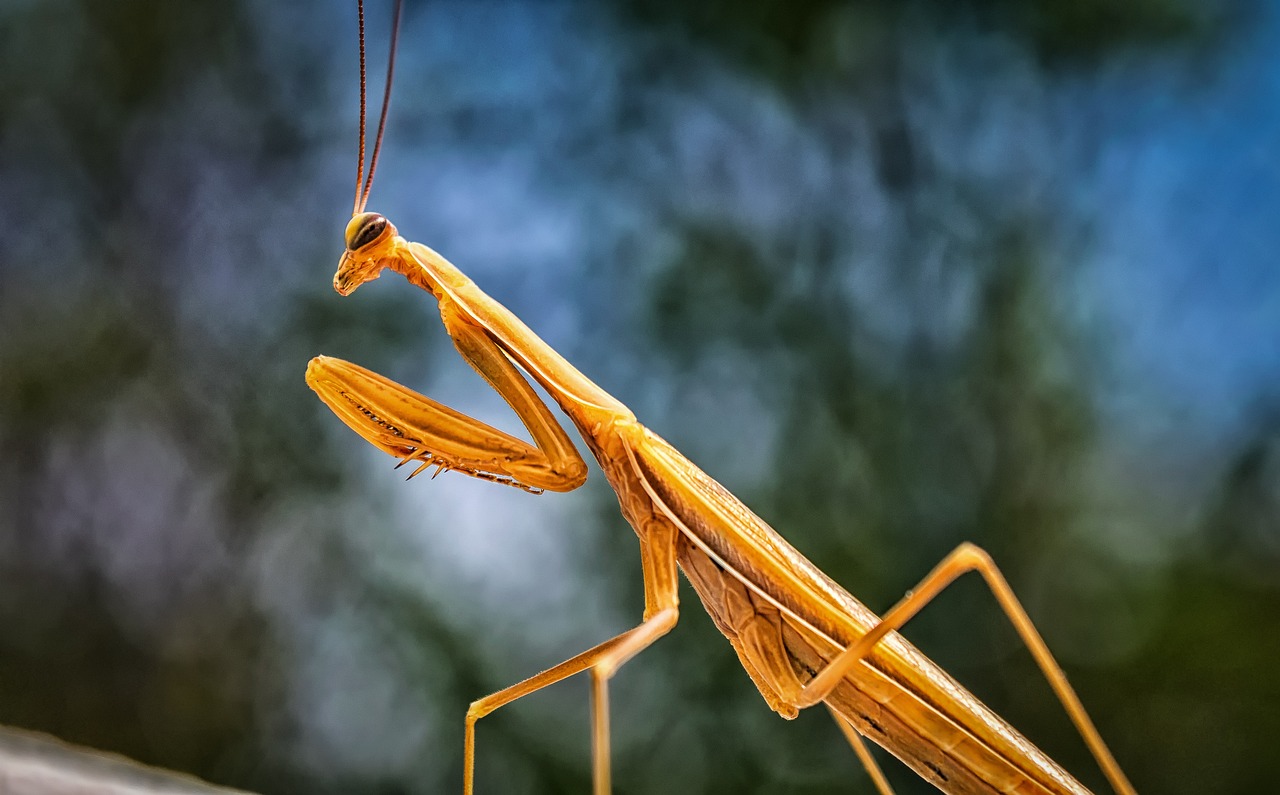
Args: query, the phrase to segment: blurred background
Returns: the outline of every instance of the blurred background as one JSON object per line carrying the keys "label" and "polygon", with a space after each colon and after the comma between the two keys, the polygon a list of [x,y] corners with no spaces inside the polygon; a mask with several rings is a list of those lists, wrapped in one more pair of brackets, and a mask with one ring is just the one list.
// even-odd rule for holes
{"label": "blurred background", "polygon": [[[1177,0],[904,2],[618,0],[614,2],[408,2],[385,150],[369,206],[450,259],[875,610],[884,611],[960,541],[989,549],[1021,596],[1138,790],[1149,793],[1265,792],[1280,726],[1280,329],[1280,14],[1268,3]],[[350,206],[356,153],[357,65],[354,3],[6,0],[0,11],[0,720],[261,793],[438,793],[458,790],[466,704],[635,624],[643,610],[636,542],[598,470],[579,493],[535,497],[454,474],[411,482],[332,416],[302,382],[307,359],[321,353],[352,359],[513,432],[516,419],[453,352],[430,298],[392,275],[343,300],[330,287]],[[617,793],[870,793],[868,777],[822,710],[785,723],[770,712],[686,585],[679,628],[622,671],[612,690]],[[1060,707],[979,579],[966,578],[908,627],[905,634],[1091,787],[1106,787]],[[479,726],[479,791],[527,794],[588,791],[588,682],[578,677],[488,717]],[[392,4],[368,8],[371,95],[379,96]],[[901,793],[932,791],[887,757],[887,774]]]}

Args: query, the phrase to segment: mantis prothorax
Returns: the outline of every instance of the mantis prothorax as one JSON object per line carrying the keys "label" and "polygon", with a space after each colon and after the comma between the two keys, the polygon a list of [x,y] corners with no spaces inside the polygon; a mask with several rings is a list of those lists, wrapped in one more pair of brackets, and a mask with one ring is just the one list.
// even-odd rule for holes
{"label": "mantis prothorax", "polygon": [[[593,789],[599,795],[610,791],[608,682],[621,666],[674,627],[678,618],[677,572],[682,569],[769,707],[785,718],[823,702],[883,794],[891,791],[862,737],[870,738],[947,793],[1085,793],[1083,786],[895,632],[963,572],[979,571],[1028,647],[1116,792],[1134,792],[1006,581],[987,554],[972,544],[960,545],[881,619],[830,579],[743,504],[647,427],[624,405],[588,379],[516,317],[431,248],[406,240],[386,217],[364,211],[377,149],[362,193],[358,170],[356,204],[333,286],[344,296],[389,268],[435,297],[444,326],[460,354],[512,407],[534,440],[529,444],[355,364],[328,357],[315,357],[307,367],[307,383],[346,424],[379,449],[421,469],[432,465],[532,491],[571,491],[584,483],[588,469],[570,439],[525,376],[537,382],[573,424],[616,493],[622,513],[639,537],[645,604],[641,624],[524,681],[474,702],[465,719],[464,794],[473,792],[476,723],[483,716],[530,693],[586,670],[592,674]],[[361,169],[363,165],[363,12],[361,8]]]}

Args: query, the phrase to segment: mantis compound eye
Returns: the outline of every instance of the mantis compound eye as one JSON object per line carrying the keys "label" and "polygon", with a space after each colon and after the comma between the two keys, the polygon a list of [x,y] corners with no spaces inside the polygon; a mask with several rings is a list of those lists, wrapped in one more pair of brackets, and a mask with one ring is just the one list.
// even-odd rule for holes
{"label": "mantis compound eye", "polygon": [[386,218],[376,213],[362,213],[353,217],[348,224],[345,232],[347,249],[352,252],[356,251],[377,239],[389,225]]}

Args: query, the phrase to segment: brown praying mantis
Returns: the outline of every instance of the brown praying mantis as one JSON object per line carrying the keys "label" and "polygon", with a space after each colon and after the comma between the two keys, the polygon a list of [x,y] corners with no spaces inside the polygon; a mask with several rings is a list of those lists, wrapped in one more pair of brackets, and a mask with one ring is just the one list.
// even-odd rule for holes
{"label": "brown praying mantis", "polygon": [[344,297],[390,268],[435,298],[445,328],[462,357],[507,401],[532,437],[532,445],[350,362],[322,356],[310,361],[305,380],[342,421],[376,447],[418,468],[455,471],[533,492],[574,490],[584,483],[588,468],[567,433],[525,377],[535,380],[573,424],[616,493],[622,513],[639,538],[645,605],[641,624],[524,681],[473,702],[465,718],[464,793],[473,793],[476,723],[491,711],[584,670],[591,674],[593,784],[596,795],[610,791],[608,683],[622,665],[672,629],[678,619],[677,572],[681,569],[769,707],[786,719],[819,702],[825,705],[882,794],[892,791],[862,737],[883,747],[946,793],[1086,793],[1083,786],[896,632],[961,574],[977,570],[1031,652],[1113,788],[1122,794],[1134,791],[1007,582],[989,556],[973,544],[962,544],[882,617],[878,617],[809,561],[759,517],[646,426],[623,404],[600,388],[449,262],[427,246],[406,240],[384,216],[364,211],[384,129],[395,54],[393,34],[381,120],[367,178],[363,184],[365,96],[363,9],[360,3],[361,130],[355,206],[333,286]]}

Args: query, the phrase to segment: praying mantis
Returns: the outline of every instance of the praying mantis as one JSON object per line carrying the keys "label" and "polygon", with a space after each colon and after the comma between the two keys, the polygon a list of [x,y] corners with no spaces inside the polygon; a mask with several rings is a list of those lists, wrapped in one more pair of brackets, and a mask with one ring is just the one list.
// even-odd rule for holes
{"label": "praying mantis", "polygon": [[397,37],[393,34],[382,114],[367,179],[363,183],[365,95],[363,6],[360,2],[361,129],[355,203],[333,287],[345,297],[389,268],[435,298],[446,331],[464,360],[510,405],[532,438],[532,445],[353,363],[323,356],[310,360],[305,381],[338,417],[365,440],[420,472],[433,466],[533,492],[574,490],[583,484],[589,471],[575,444],[527,379],[541,386],[578,433],[616,494],[622,514],[638,535],[645,606],[640,624],[534,676],[472,703],[464,722],[464,794],[473,793],[477,722],[492,711],[580,672],[591,673],[593,792],[610,792],[608,683],[624,664],[675,627],[678,617],[678,571],[683,572],[769,707],[786,719],[822,702],[883,795],[892,791],[863,738],[872,740],[946,793],[1084,793],[1088,790],[898,634],[898,630],[961,574],[978,571],[1029,649],[1109,782],[1119,794],[1135,792],[995,563],[983,550],[966,542],[949,555],[896,605],[880,618],[824,574],[746,506],[635,417],[627,407],[590,380],[450,262],[427,246],[406,240],[385,216],[365,211],[386,119]]}

